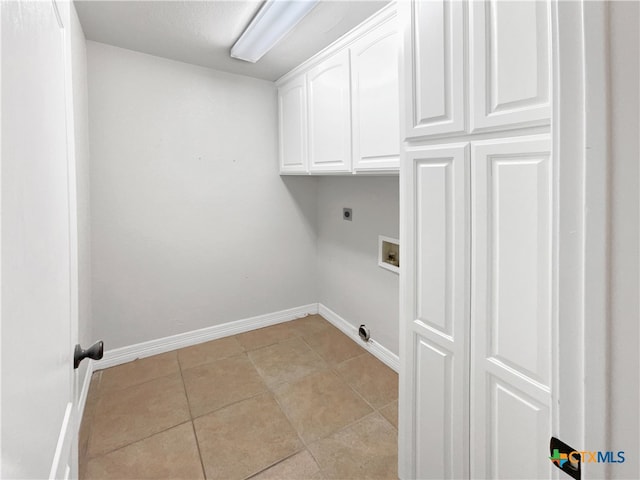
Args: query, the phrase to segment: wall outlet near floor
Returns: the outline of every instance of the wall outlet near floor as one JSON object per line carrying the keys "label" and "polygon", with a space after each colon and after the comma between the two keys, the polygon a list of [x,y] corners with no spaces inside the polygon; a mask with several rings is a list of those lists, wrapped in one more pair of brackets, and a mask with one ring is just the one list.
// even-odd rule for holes
{"label": "wall outlet near floor", "polygon": [[343,208],[343,220],[350,221],[352,221],[352,209],[350,208]]}
{"label": "wall outlet near floor", "polygon": [[370,331],[368,327],[365,327],[367,326],[363,324],[359,326],[359,328],[358,333],[360,337],[364,342],[368,342],[370,339]]}

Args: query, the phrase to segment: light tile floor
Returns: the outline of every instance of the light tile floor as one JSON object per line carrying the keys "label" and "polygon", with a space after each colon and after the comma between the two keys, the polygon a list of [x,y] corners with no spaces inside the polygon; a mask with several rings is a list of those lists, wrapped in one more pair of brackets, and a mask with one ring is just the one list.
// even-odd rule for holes
{"label": "light tile floor", "polygon": [[311,315],[301,319],[143,359],[95,373],[92,379],[80,433],[80,479],[86,479],[261,479],[352,479],[397,478],[397,374],[387,367],[318,315]]}

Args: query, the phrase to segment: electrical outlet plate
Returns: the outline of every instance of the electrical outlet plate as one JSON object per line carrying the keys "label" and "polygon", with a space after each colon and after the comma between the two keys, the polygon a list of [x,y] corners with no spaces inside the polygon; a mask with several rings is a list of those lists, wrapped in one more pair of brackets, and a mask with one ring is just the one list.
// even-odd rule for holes
{"label": "electrical outlet plate", "polygon": [[351,208],[343,208],[343,220],[350,221],[352,221],[353,214]]}

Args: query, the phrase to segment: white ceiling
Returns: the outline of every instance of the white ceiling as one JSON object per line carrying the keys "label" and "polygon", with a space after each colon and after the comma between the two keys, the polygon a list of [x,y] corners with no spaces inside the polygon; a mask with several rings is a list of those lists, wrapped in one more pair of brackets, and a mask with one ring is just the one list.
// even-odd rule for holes
{"label": "white ceiling", "polygon": [[75,5],[87,39],[141,52],[225,71],[270,80],[275,80],[340,37],[388,3],[388,0],[357,0],[345,1],[323,0],[278,44],[259,61],[254,64],[231,58],[228,51],[259,9],[263,1],[256,0],[160,1],[76,1]]}

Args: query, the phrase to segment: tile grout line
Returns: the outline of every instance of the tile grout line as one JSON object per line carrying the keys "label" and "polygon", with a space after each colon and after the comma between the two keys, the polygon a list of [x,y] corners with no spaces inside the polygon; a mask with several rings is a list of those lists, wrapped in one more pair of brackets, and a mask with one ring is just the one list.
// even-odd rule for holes
{"label": "tile grout line", "polygon": [[326,363],[328,368],[332,370],[338,365],[340,365],[346,362],[359,357],[367,353],[364,349],[362,353],[338,363],[334,366],[326,359],[311,345],[309,343],[305,338],[306,336],[304,337],[300,337],[303,342],[317,355]]}
{"label": "tile grout line", "polygon": [[362,400],[375,412],[379,411],[378,410],[378,409],[365,398],[363,394],[362,394],[353,386],[337,371],[336,367],[333,367],[331,371],[342,381]]}
{"label": "tile grout line", "polygon": [[[399,429],[389,421],[381,412],[382,409],[385,408],[393,403],[398,401],[398,398],[395,399],[381,407],[377,408],[372,404],[350,384],[336,371],[334,370],[337,375],[370,407],[374,411],[371,413],[377,413],[396,430]],[[365,417],[369,415],[368,413]]]}
{"label": "tile grout line", "polygon": [[[310,454],[322,473],[323,471],[317,459],[309,447],[318,442],[347,429],[362,421],[369,416],[377,413],[386,422],[393,428],[395,428],[385,417],[358,392],[336,371],[336,367],[348,361],[352,360],[368,353],[366,349],[360,354],[345,360],[333,366],[312,347],[304,338],[306,336],[300,336],[301,340],[319,357],[323,360],[328,367],[326,371],[330,372],[346,385],[372,410],[368,413],[339,429],[335,431],[316,439],[309,443],[307,443],[294,426],[294,430],[297,433],[305,448]],[[273,395],[281,410],[292,426],[292,422],[274,392]],[[314,372],[301,378],[288,382],[283,382],[276,385],[282,385],[288,383],[293,383],[320,372]],[[345,334],[340,331],[343,336]]]}
{"label": "tile grout line", "polygon": [[186,367],[181,367],[181,371],[187,371],[203,367],[219,361],[226,360],[235,357],[239,356],[246,353],[245,351],[241,351],[232,354],[220,357],[190,366]]}
{"label": "tile grout line", "polygon": [[[345,384],[368,406],[373,410],[368,413],[339,429],[315,440],[309,444],[305,444],[309,452],[319,466],[320,466],[309,446],[347,429],[353,426],[371,415],[376,413],[393,428],[397,430],[392,423],[383,416],[377,408],[376,408],[341,375],[337,370],[338,366],[355,359],[368,353],[364,348],[362,353],[332,366],[325,360],[329,367],[329,371],[333,373],[341,381]],[[303,341],[315,352],[319,355],[312,346],[307,343],[303,337]],[[383,408],[398,400],[395,399],[380,408]],[[342,331],[341,333],[346,336]],[[348,337],[349,340],[352,340]]]}
{"label": "tile grout line", "polygon": [[340,374],[335,368],[330,369],[338,378],[340,380],[349,387],[353,393],[355,393],[357,397],[361,399],[370,408],[375,412],[377,409],[359,392],[345,379]]}
{"label": "tile grout line", "polygon": [[[368,354],[371,355],[370,353],[363,349],[364,351],[362,354],[352,357],[341,362],[330,368],[345,383],[369,406],[375,411],[379,413],[382,409],[387,407],[393,403],[398,401],[398,397],[385,404],[378,408],[376,407],[370,402],[338,371],[338,367],[363,356]],[[374,359],[384,365],[380,360],[374,357]],[[383,417],[385,416],[381,414]]]}
{"label": "tile grout line", "polygon": [[[266,388],[266,390],[224,406],[212,411],[191,419],[192,426],[194,433],[203,471],[206,479],[206,472],[200,449],[199,442],[195,428],[194,420],[203,416],[208,415],[227,407],[268,393],[274,400],[279,409],[289,424],[293,432],[295,432],[301,443],[301,447],[289,455],[246,477],[248,479],[254,477],[271,468],[304,451],[309,451],[306,444],[303,439],[294,427],[290,419],[283,409],[272,388],[286,382],[282,382],[273,386],[269,385],[259,371],[249,353],[255,351],[274,346],[290,340],[299,338],[304,344],[303,335],[298,334],[294,331],[292,336],[252,349],[245,347],[239,340],[237,335],[233,336],[243,350],[243,352]],[[307,345],[311,351],[325,363],[326,363],[314,349]],[[182,375],[182,367],[179,363],[180,368],[186,395],[188,401],[188,396]],[[309,452],[317,466],[319,471],[322,471],[312,454]],[[189,410],[191,415],[191,410],[189,404]],[[213,361],[204,363],[213,363]]]}
{"label": "tile grout line", "polygon": [[[87,461],[106,456],[111,453],[134,444],[147,439],[176,427],[180,426],[191,420],[191,418],[183,421],[149,434],[107,451],[96,455],[89,455],[89,445],[87,446],[86,459]],[[151,381],[161,379],[177,375],[174,373],[170,373],[172,374],[161,376],[149,381],[127,387],[128,388],[133,388],[150,382]],[[95,409],[97,409],[99,403],[95,404],[93,417],[95,417]],[[98,401],[99,402],[103,400],[103,396],[100,394]],[[93,430],[93,419],[91,425],[91,430]],[[118,392],[126,389],[122,389],[115,391]],[[187,408],[188,406],[188,399],[187,401]],[[177,372],[181,375],[181,372]]]}
{"label": "tile grout line", "polygon": [[183,391],[185,396],[185,398],[187,405],[187,409],[189,413],[189,417],[190,421],[193,421],[193,416],[191,408],[191,404],[189,400],[189,396],[186,387],[185,381],[184,379],[182,367],[178,359],[178,367],[180,375],[181,383],[183,387]]}
{"label": "tile grout line", "polygon": [[197,452],[199,457],[201,469],[202,470],[203,478],[206,479],[207,477],[206,471],[199,443],[199,441],[193,420],[190,421],[190,422],[196,445]]}
{"label": "tile grout line", "polygon": [[[300,335],[299,337],[310,349],[314,353],[325,363],[329,372],[333,373],[336,377],[350,388],[372,411],[366,414],[334,432],[330,433],[311,442],[312,444],[329,437],[334,434],[342,431],[352,426],[373,413],[377,413],[394,428],[395,428],[380,412],[378,408],[375,407],[342,376],[337,370],[338,366],[365,355],[369,353],[349,337],[337,328],[340,334],[341,334],[354,343],[363,351],[361,353],[336,364],[332,365],[312,346],[304,339],[310,335]],[[297,379],[287,382],[282,382],[273,386],[273,387],[302,380],[304,378],[319,372],[314,372]],[[299,435],[301,440],[312,456],[314,455],[308,448],[310,444],[307,444],[303,438]],[[280,403],[274,393],[277,402],[286,417],[289,418],[285,410]],[[381,408],[385,407],[398,400],[396,398]],[[332,324],[322,317],[321,318],[332,327]]]}
{"label": "tile grout line", "polygon": [[[185,389],[185,393],[187,397],[187,401],[189,404],[189,409],[192,421],[214,413],[219,411],[223,409],[237,404],[244,401],[252,399],[270,392],[269,386],[264,381],[257,370],[256,372],[263,383],[266,389],[246,397],[239,399],[227,404],[222,405],[214,409],[195,416],[193,415],[189,401],[189,397],[187,392],[186,385],[183,377],[183,382]],[[233,356],[239,356],[244,354],[251,363],[251,360],[248,355],[248,352],[241,352],[243,353]],[[225,358],[231,358],[230,356]]]}
{"label": "tile grout line", "polygon": [[361,422],[362,422],[367,418],[378,413],[386,422],[390,424],[391,428],[395,427],[389,423],[379,412],[372,411],[342,427],[337,430],[315,440],[306,446],[307,452],[308,450],[311,455],[323,474],[324,476],[324,471],[320,465],[320,463],[312,451],[311,446],[320,442],[332,436],[340,433],[347,430]]}
{"label": "tile grout line", "polygon": [[[214,413],[223,409],[254,398],[262,395],[269,394],[275,400],[278,407],[282,410],[273,393],[255,365],[249,354],[250,352],[255,351],[275,345],[295,337],[289,337],[278,342],[260,347],[252,350],[246,348],[236,339],[243,349],[242,353],[231,355],[236,356],[245,355],[266,389],[248,397],[243,398],[231,403],[222,406],[209,412],[204,413],[201,415],[194,417],[189,404],[189,409],[191,417],[191,421],[197,446],[203,472],[206,479],[206,472],[200,448],[199,441],[195,428],[194,420]],[[250,478],[274,466],[306,449],[303,441],[302,447],[291,454],[277,461],[263,469],[251,474],[244,478]],[[184,383],[184,377],[182,377],[186,395],[188,400],[188,395],[186,387],[186,383]],[[224,360],[221,358],[197,366],[205,365],[220,360]],[[297,433],[294,427],[291,425],[293,431]],[[289,419],[285,416],[286,420],[290,423]],[[181,364],[181,376],[183,372]],[[189,368],[195,368],[195,366]]]}
{"label": "tile grout line", "polygon": [[[146,440],[154,436],[183,425],[193,420],[191,413],[185,386],[179,362],[178,362],[178,371],[187,403],[187,409],[189,413],[189,419],[180,422],[163,429],[140,438],[97,455],[89,455],[89,447],[86,452],[87,461],[106,456],[114,452],[130,446],[144,440]],[[117,390],[115,391],[118,392],[130,388],[134,388],[151,382],[157,380],[177,375],[175,372],[170,374],[161,376],[141,383]],[[102,395],[100,394],[98,401],[102,400]],[[91,426],[93,429],[93,421]]]}
{"label": "tile grout line", "polygon": [[[292,383],[312,374],[325,370],[329,370],[332,368],[323,357],[304,340],[305,337],[310,335],[295,334],[291,337],[288,337],[271,344],[262,346],[260,347],[246,352],[248,357],[254,368],[265,384],[270,392],[275,395],[274,389],[281,385],[288,383]],[[308,374],[290,380],[277,382],[272,384],[267,383],[267,380],[263,377],[255,363],[249,354],[249,353],[261,350],[290,341],[295,339],[300,340],[309,350],[316,357],[323,363],[323,368],[315,372],[311,372]],[[301,317],[305,319],[308,315]]]}
{"label": "tile grout line", "polygon": [[[276,393],[271,389],[288,382],[282,382],[271,387],[267,385],[270,394],[276,403],[279,409],[289,424],[291,428],[297,435],[303,447],[300,451],[304,450],[308,450],[306,443],[298,431],[293,424],[289,416],[283,407],[278,398]],[[290,456],[285,458],[278,462],[276,464],[289,458],[299,452],[299,451]],[[257,371],[252,359],[249,357],[250,361],[256,370]],[[274,464],[261,471],[263,471],[275,465]],[[259,474],[261,472],[257,472],[255,475]],[[258,372],[259,376],[261,374]]]}
{"label": "tile grout line", "polygon": [[[123,364],[96,371],[95,373],[99,373],[102,374],[107,371],[112,369],[116,369],[121,366],[128,365],[137,361],[142,361],[153,358],[156,356],[163,355],[171,353],[176,353],[176,362],[178,366],[178,372],[180,369],[180,365],[178,359],[177,350],[175,350],[148,357],[139,358]],[[120,392],[129,388],[135,387],[146,384],[159,379],[165,377],[175,374],[175,372],[168,374],[164,374],[151,378],[145,380],[141,382],[136,383],[123,387],[112,389],[114,388],[109,389],[109,393]],[[102,383],[102,377],[100,382]]]}
{"label": "tile grout line", "polygon": [[[293,457],[298,454],[308,450],[305,445],[303,447],[290,454],[279,460],[278,460],[264,468],[254,473],[249,474],[248,476],[244,477],[244,480],[249,480],[259,475],[267,470],[280,464]],[[319,471],[321,469],[318,467]]]}
{"label": "tile grout line", "polygon": [[[317,439],[309,445],[302,436],[294,426],[289,416],[277,397],[274,392],[273,396],[280,409],[287,420],[290,424],[293,430],[295,431],[304,447],[301,451],[304,450],[308,451],[318,468],[324,479],[324,473],[322,468],[318,460],[309,447],[312,444],[322,439]],[[300,453],[299,451],[295,453]],[[284,461],[285,459],[281,460]]]}
{"label": "tile grout line", "polygon": [[[243,353],[266,388],[267,389],[249,397],[244,398],[237,401],[201,415],[197,418],[208,415],[220,410],[256,397],[267,394],[272,398],[287,421],[293,432],[295,432],[301,443],[301,447],[290,454],[278,460],[264,468],[245,477],[247,479],[251,478],[274,466],[279,464],[301,452],[307,450],[305,443],[291,423],[289,418],[284,411],[270,385],[266,381],[259,371],[249,353],[255,351],[274,346],[293,339],[300,338],[296,335],[282,339],[270,344],[261,346],[254,349],[248,349],[236,339],[243,349]],[[196,433],[196,439],[199,449],[199,444]],[[194,427],[194,435],[195,433],[195,425]],[[202,463],[202,457],[200,457]]]}
{"label": "tile grout line", "polygon": [[[312,374],[327,370],[331,370],[330,364],[320,355],[304,341],[303,337],[293,337],[296,339],[300,340],[308,349],[316,358],[322,362],[322,366],[319,370],[313,371],[299,377],[281,381],[276,382],[272,384],[267,383],[266,379],[264,379],[265,383],[271,392],[274,392],[275,388],[288,383],[292,383],[300,380]],[[261,377],[262,377],[258,368],[250,357],[249,357],[256,370]],[[283,340],[277,344],[275,344],[269,346],[279,345],[287,341],[289,341],[292,339]]]}
{"label": "tile grout line", "polygon": [[[334,365],[329,364],[328,361],[325,360],[329,367],[329,370],[332,372],[343,382],[361,399],[375,412],[379,410],[372,404],[358,391],[341,375],[337,369],[339,366],[362,356],[366,355],[368,352],[358,345],[363,351],[363,352],[353,357],[344,360]],[[352,340],[343,333],[344,332],[339,332],[350,340]],[[311,345],[308,346],[315,351]],[[393,400],[391,403],[396,400]]]}
{"label": "tile grout line", "polygon": [[[310,335],[296,335],[292,338],[299,338],[309,349],[313,353],[322,360],[326,367],[326,368],[319,371],[309,373],[309,374],[293,380],[277,383],[273,385],[267,385],[269,391],[276,402],[279,408],[300,440],[305,449],[309,451],[319,468],[318,462],[308,448],[308,446],[305,440],[295,427],[285,408],[284,408],[274,390],[277,387],[287,384],[291,384],[300,381],[305,378],[323,371],[327,371],[331,372],[331,365],[303,338]],[[250,361],[257,371],[257,368],[249,356]],[[324,318],[323,320],[328,323]]]}
{"label": "tile grout line", "polygon": [[[313,453],[309,447],[332,436],[342,432],[364,421],[367,417],[373,416],[380,412],[372,411],[344,426],[335,431],[315,440],[307,446],[307,448],[313,456]],[[385,421],[386,419],[380,415]],[[394,427],[391,425],[392,429]]]}
{"label": "tile grout line", "polygon": [[171,429],[176,428],[191,422],[191,420],[186,420],[171,426],[160,431],[156,432],[131,442],[108,451],[94,456],[88,456],[86,460],[92,460],[106,456],[110,454],[128,447],[148,439],[155,436],[166,432]]}
{"label": "tile grout line", "polygon": [[[271,390],[272,395],[281,411],[300,440],[305,450],[309,451],[310,454],[320,469],[321,470],[319,463],[309,448],[309,445],[295,427],[290,417],[275,392],[276,391]],[[288,382],[283,382],[273,385],[272,389],[286,384],[292,384],[310,376],[325,371],[331,372],[331,367],[323,357],[304,340],[304,336],[300,335],[299,337],[306,346],[324,362],[327,368],[324,370],[317,371]]]}
{"label": "tile grout line", "polygon": [[202,472],[204,479],[208,478],[207,477],[201,450],[200,448],[199,441],[195,428],[194,419],[188,394],[185,381],[184,379],[182,365],[179,360],[179,356],[180,355],[176,354],[176,358],[178,363],[178,367],[180,372],[180,376],[186,401],[190,419],[189,421],[191,425],[194,438]]}
{"label": "tile grout line", "polygon": [[295,427],[290,417],[287,413],[286,410],[281,403],[278,398],[274,391],[272,395],[278,406],[280,410],[287,420],[293,430],[296,434],[300,440],[305,449],[308,447],[308,446],[301,434],[298,431]]}
{"label": "tile grout line", "polygon": [[247,397],[240,399],[228,404],[226,404],[215,409],[196,416],[191,419],[194,421],[204,417],[218,412],[223,409],[236,405],[239,403],[259,397],[259,396],[272,393],[267,389]]}

